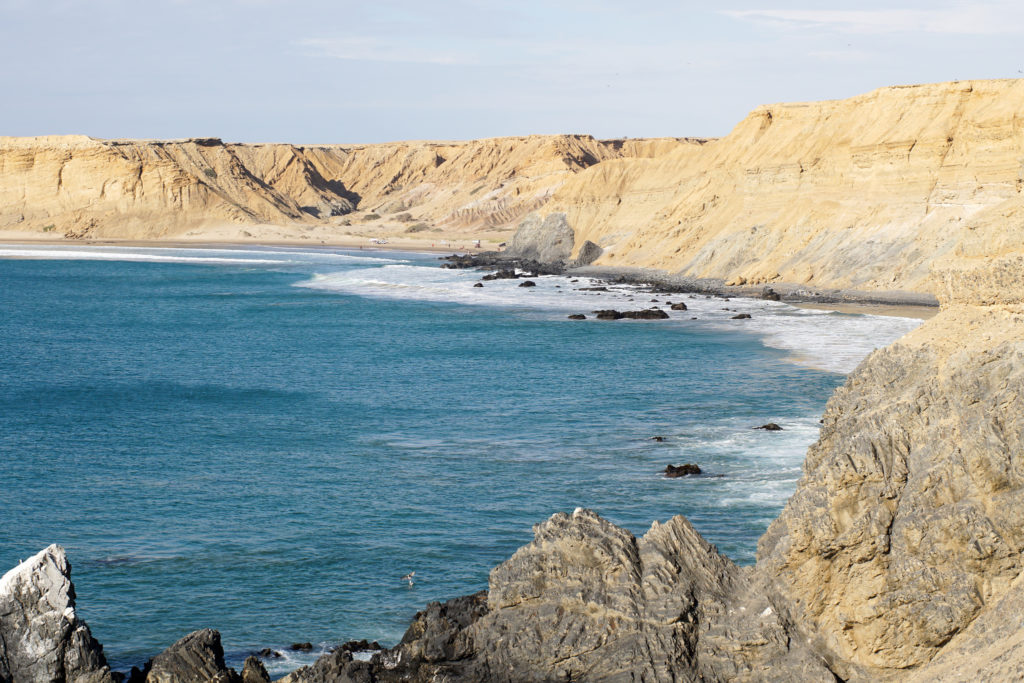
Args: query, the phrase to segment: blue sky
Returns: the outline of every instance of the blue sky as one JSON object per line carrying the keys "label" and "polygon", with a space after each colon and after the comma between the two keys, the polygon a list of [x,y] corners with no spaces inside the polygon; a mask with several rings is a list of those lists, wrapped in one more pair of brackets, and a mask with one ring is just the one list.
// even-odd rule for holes
{"label": "blue sky", "polygon": [[966,79],[1024,77],[1024,3],[1007,1],[773,2],[631,2],[446,1],[208,0],[0,0],[0,135],[85,133],[91,136],[165,138],[211,135],[233,141],[318,143],[373,142],[403,139],[458,139],[536,133],[589,133],[598,137],[717,136],[727,133],[749,110],[761,103],[842,98],[887,85]]}

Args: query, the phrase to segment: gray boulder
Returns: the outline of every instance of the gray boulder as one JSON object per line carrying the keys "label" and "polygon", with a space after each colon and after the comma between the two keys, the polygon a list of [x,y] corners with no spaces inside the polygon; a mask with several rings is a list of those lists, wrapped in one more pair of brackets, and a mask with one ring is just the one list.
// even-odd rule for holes
{"label": "gray boulder", "polygon": [[534,260],[543,263],[563,262],[568,260],[574,243],[574,232],[568,224],[565,213],[553,213],[542,219],[536,214],[531,214],[522,220],[505,253],[507,257]]}
{"label": "gray boulder", "polygon": [[39,682],[114,683],[100,644],[92,636],[86,623],[78,618],[75,608],[75,592],[70,578],[71,566],[62,547],[51,545],[6,573],[0,580],[0,683]]}

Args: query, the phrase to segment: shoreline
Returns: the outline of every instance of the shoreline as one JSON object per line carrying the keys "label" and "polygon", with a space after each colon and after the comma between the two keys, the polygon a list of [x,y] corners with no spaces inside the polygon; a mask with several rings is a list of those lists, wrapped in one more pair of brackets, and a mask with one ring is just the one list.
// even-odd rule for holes
{"label": "shoreline", "polygon": [[[933,315],[938,312],[939,301],[931,294],[901,290],[888,290],[870,291],[836,288],[817,288],[806,285],[780,282],[757,285],[727,285],[722,278],[696,278],[650,268],[602,266],[581,266],[565,270],[567,274],[637,284],[649,284],[680,291],[717,295],[724,297],[740,297],[775,300],[795,305],[815,306],[820,305],[871,307],[883,310],[895,307],[910,309],[931,309]],[[767,293],[773,293],[777,298]]]}
{"label": "shoreline", "polygon": [[[605,266],[566,267],[563,274],[566,278],[580,276],[639,285],[643,284],[675,289],[681,292],[709,294],[725,298],[736,297],[763,299],[766,288],[777,293],[780,301],[801,308],[817,310],[833,310],[844,313],[914,318],[927,321],[939,312],[938,302],[933,295],[899,290],[870,292],[844,289],[813,289],[803,285],[788,283],[754,286],[730,286],[716,278],[694,278],[649,268]],[[309,249],[338,248],[361,251],[406,252],[455,256],[463,255],[482,259],[479,268],[491,266],[498,267],[498,263],[516,258],[506,252],[488,251],[483,246],[478,250],[436,246],[437,242],[405,238],[402,243],[371,244],[349,239],[326,240],[317,245],[308,240],[195,240],[146,240],[111,238],[83,240],[18,238],[6,240],[0,234],[0,246],[73,246],[185,249],[233,249],[249,247],[300,247]]]}

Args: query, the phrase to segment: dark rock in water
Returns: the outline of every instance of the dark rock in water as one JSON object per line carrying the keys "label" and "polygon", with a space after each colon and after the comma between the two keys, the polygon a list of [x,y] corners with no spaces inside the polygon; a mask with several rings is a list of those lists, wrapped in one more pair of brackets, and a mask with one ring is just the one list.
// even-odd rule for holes
{"label": "dark rock in water", "polygon": [[570,283],[577,283],[580,281],[577,279],[572,279],[571,278]]}
{"label": "dark rock in water", "polygon": [[582,314],[572,314],[568,316],[568,319],[573,320],[582,320],[586,319],[586,315]]}
{"label": "dark rock in water", "polygon": [[667,438],[663,436],[658,435],[660,436],[654,436],[649,439],[656,442],[664,442]]}
{"label": "dark rock in water", "polygon": [[608,309],[598,310],[593,311],[597,319],[602,320],[617,320],[622,318],[623,314],[619,311]]}
{"label": "dark rock in water", "polygon": [[536,283],[530,280],[526,280],[518,285],[520,287],[535,287]]}
{"label": "dark rock in water", "polygon": [[478,282],[474,284],[473,287],[481,287],[485,286],[480,282]]}
{"label": "dark rock in water", "polygon": [[269,683],[271,679],[266,669],[261,661],[257,657],[251,656],[244,661],[241,677],[242,683]]}
{"label": "dark rock in water", "polygon": [[592,287],[586,287],[578,288],[578,291],[596,291],[607,292],[610,290],[604,286],[594,286]]}
{"label": "dark rock in water", "polygon": [[308,642],[304,642],[302,643],[293,643],[290,647],[291,650],[296,651],[312,651],[313,647],[312,643]]}
{"label": "dark rock in water", "polygon": [[[357,681],[388,683],[403,681],[424,682],[434,680],[463,681],[516,680],[512,675],[489,675],[476,658],[473,641],[467,630],[489,611],[486,590],[472,595],[456,598],[443,603],[431,603],[422,611],[416,614],[399,645],[392,649],[379,652],[369,662],[353,661],[352,652],[360,650],[341,647],[317,660],[313,665],[300,668],[288,677],[289,683],[319,683]],[[375,649],[373,645],[365,650]]]}
{"label": "dark rock in water", "polygon": [[666,319],[670,316],[664,311],[657,308],[652,308],[639,311],[630,311],[622,313],[623,318],[633,319],[650,320]]}
{"label": "dark rock in water", "polygon": [[761,299],[773,301],[780,301],[781,296],[770,287],[765,287],[762,291],[761,295]]}
{"label": "dark rock in water", "polygon": [[784,429],[775,423],[768,423],[761,426],[753,428],[768,431],[781,431]]}
{"label": "dark rock in water", "polygon": [[256,656],[261,657],[267,659],[277,659],[283,656],[281,652],[276,651],[269,648],[265,648],[255,653]]}
{"label": "dark rock in water", "polygon": [[493,273],[483,276],[481,279],[486,281],[504,279],[518,279],[519,276],[514,269],[501,269]]}
{"label": "dark rock in water", "polygon": [[147,683],[178,683],[188,681],[216,681],[220,683],[241,683],[241,677],[224,663],[223,651],[219,632],[211,629],[204,629],[188,634],[154,658],[148,666]]}
{"label": "dark rock in water", "polygon": [[731,319],[751,319],[751,314],[741,313],[731,317],[733,318]]}
{"label": "dark rock in water", "polygon": [[346,650],[350,652],[357,652],[378,651],[384,649],[377,641],[370,642],[365,639],[356,641],[356,640],[346,642],[334,649],[337,650]]}
{"label": "dark rock in water", "polygon": [[670,310],[679,311],[683,311],[688,310],[686,304],[682,302],[678,302],[671,305]]}
{"label": "dark rock in water", "polygon": [[664,471],[664,476],[667,478],[676,478],[686,476],[698,475],[702,473],[701,469],[698,465],[689,463],[677,466],[673,465],[667,465]]}
{"label": "dark rock in water", "polygon": [[51,545],[6,573],[0,581],[0,682],[37,682],[114,683],[115,679],[106,662],[102,647],[92,636],[86,623],[78,618],[75,608],[75,590],[70,578],[71,566],[62,547]]}
{"label": "dark rock in water", "polygon": [[650,300],[651,303],[658,303],[659,301],[659,300],[655,298]]}

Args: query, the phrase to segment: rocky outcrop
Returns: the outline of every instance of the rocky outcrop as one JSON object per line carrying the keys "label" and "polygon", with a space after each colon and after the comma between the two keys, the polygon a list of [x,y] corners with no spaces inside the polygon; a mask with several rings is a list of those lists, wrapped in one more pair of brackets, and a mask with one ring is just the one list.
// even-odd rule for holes
{"label": "rocky outcrop", "polygon": [[61,546],[51,545],[0,577],[0,682],[67,683],[114,683],[101,646],[92,637],[88,626],[78,618],[75,608],[75,593],[70,577],[71,567]]}
{"label": "rocky outcrop", "polygon": [[566,680],[605,681],[831,681],[833,676],[772,604],[771,597],[759,580],[730,562],[702,539],[682,516],[663,524],[656,523],[641,540],[585,509],[570,514],[559,513],[534,528],[535,540],[491,572],[489,592],[430,606],[418,615],[399,646],[374,656],[369,663],[355,662],[345,653],[335,653],[288,677],[288,683],[367,680],[386,681],[543,681]]}
{"label": "rocky outcrop", "polygon": [[[839,665],[844,677],[877,677],[926,665],[940,654],[954,638],[980,628],[973,625],[999,607],[1024,568],[1024,471],[1019,460],[1024,448],[1024,307],[1019,304],[996,306],[950,306],[904,340],[869,357],[829,401],[819,441],[809,451],[796,493],[759,543],[758,567],[770,576],[793,609],[795,618],[816,634],[816,647]],[[1022,279],[1002,296],[1020,294]]]}
{"label": "rocky outcrop", "polygon": [[[242,677],[225,665],[224,655],[219,632],[211,629],[204,629],[190,633],[156,656],[146,667],[144,682],[152,683],[242,683]],[[259,675],[259,671],[250,667],[251,675]]]}

